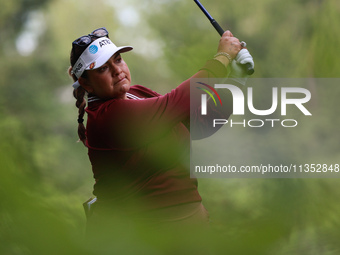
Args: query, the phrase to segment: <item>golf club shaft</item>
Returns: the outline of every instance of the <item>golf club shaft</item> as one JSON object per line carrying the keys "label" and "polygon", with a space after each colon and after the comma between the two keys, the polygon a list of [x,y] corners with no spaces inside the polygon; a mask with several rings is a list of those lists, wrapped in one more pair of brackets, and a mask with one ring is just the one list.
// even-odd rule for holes
{"label": "golf club shaft", "polygon": [[[200,2],[199,0],[194,0],[194,1],[209,20],[213,26],[219,34],[221,36],[223,35],[224,31],[218,23],[209,13]],[[251,64],[250,63],[246,63],[244,66],[245,70],[248,75],[250,75],[254,73],[254,69],[253,69]]]}

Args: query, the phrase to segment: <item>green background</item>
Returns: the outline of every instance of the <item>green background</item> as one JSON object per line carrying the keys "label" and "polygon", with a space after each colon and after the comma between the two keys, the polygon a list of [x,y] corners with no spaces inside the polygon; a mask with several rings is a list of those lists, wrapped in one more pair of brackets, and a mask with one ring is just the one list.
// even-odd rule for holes
{"label": "green background", "polygon": [[[123,56],[131,71],[134,84],[140,84],[162,93],[166,93],[193,74],[216,53],[219,37],[193,1],[165,0],[126,1],[52,0],[1,0],[0,17],[0,207],[0,253],[4,255],[41,254],[114,254],[112,250],[94,246],[90,248],[83,243],[85,218],[81,204],[91,196],[93,181],[86,149],[81,143],[77,143],[77,112],[72,95],[72,82],[67,73],[71,43],[74,39],[104,25],[110,32],[110,38],[118,45],[134,45],[134,51]],[[138,234],[130,235],[130,229],[114,243],[119,254],[187,254],[207,254],[209,250],[224,254],[339,254],[340,220],[339,189],[340,179],[237,179],[231,180],[201,179],[199,186],[205,205],[210,213],[215,235],[197,236],[173,235],[163,236],[148,234],[142,240]],[[340,35],[338,29],[340,22],[340,3],[336,0],[279,0],[201,1],[223,28],[231,30],[235,36],[247,42],[249,49],[255,60],[255,78],[338,78],[340,65],[338,59]],[[309,148],[305,152],[297,155],[292,152],[292,157],[309,158],[308,150],[324,150],[328,158],[335,162],[339,157],[339,125],[337,96],[340,91],[339,87],[324,87],[316,91],[318,103],[325,109],[330,109],[322,122],[314,123],[298,134],[291,148]],[[314,159],[321,164],[323,157]],[[138,229],[137,233],[143,233],[143,229]]]}

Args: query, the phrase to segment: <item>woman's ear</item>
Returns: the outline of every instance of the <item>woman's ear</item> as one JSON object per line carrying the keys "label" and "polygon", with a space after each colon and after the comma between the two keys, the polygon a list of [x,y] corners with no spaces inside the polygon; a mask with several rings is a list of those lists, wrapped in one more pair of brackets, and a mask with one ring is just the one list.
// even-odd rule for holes
{"label": "woman's ear", "polygon": [[88,80],[82,77],[79,77],[78,81],[81,86],[89,93],[92,93],[93,91],[93,89],[91,85],[89,84]]}

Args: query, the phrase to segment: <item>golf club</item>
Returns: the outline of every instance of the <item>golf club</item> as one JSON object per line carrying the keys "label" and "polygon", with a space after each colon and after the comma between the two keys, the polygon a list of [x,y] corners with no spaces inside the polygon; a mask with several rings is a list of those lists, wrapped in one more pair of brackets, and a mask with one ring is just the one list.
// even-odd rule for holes
{"label": "golf club", "polygon": [[[225,31],[222,28],[218,23],[209,13],[199,1],[200,0],[194,0],[194,1],[206,16],[209,20],[218,33],[219,33],[221,37]],[[252,67],[250,63],[246,63],[245,65],[244,63],[244,67],[246,71],[246,72],[248,75],[252,75],[254,73],[254,69]]]}

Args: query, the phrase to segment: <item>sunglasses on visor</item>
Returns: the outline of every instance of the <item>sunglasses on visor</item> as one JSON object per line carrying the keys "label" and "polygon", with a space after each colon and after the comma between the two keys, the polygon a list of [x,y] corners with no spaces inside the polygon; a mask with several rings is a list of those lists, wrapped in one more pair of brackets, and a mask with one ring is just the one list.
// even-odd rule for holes
{"label": "sunglasses on visor", "polygon": [[108,37],[109,39],[109,34],[106,28],[104,27],[100,28],[99,28],[90,33],[90,34],[83,36],[80,37],[74,41],[73,41],[72,45],[75,45],[83,47],[90,45],[92,41],[92,38]]}

